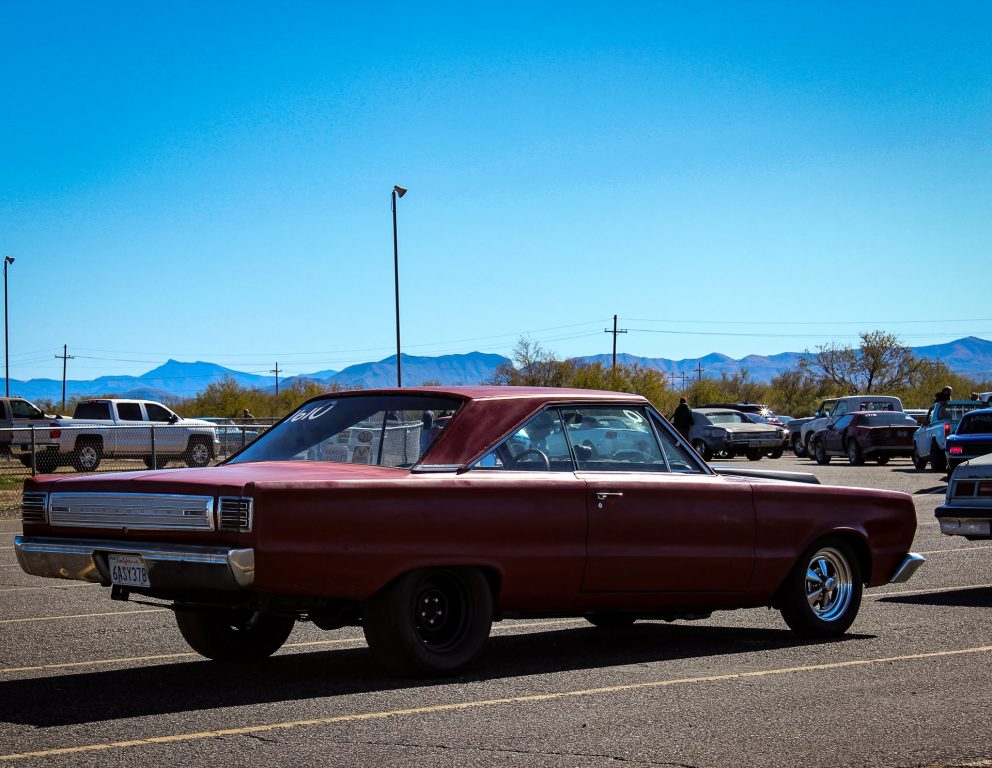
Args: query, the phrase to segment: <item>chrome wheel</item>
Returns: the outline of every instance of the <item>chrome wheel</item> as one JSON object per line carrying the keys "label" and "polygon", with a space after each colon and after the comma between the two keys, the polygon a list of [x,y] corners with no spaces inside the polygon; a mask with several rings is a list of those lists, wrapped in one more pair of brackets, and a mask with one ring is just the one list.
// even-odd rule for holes
{"label": "chrome wheel", "polygon": [[822,621],[831,622],[846,615],[847,610],[851,603],[854,587],[853,575],[847,560],[839,551],[831,547],[825,547],[814,554],[807,566],[805,581],[806,587],[806,597],[812,612]]}

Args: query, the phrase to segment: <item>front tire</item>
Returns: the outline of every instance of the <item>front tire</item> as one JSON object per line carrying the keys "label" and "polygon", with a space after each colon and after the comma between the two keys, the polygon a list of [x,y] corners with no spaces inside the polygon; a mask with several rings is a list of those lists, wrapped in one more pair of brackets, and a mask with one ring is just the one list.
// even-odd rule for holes
{"label": "front tire", "polygon": [[926,469],[928,461],[927,457],[921,457],[914,442],[911,458],[913,464],[916,469],[921,471]]}
{"label": "front tire", "polygon": [[175,613],[179,630],[192,649],[206,657],[219,662],[243,663],[260,661],[272,655],[283,645],[293,629],[295,618],[241,609],[188,610],[177,609]]}
{"label": "front tire", "polygon": [[836,538],[826,538],[815,544],[799,559],[782,586],[780,597],[780,610],[788,626],[798,635],[809,638],[829,638],[841,635],[851,626],[859,611],[863,588],[860,564],[848,543]]}
{"label": "front tire", "polygon": [[403,575],[381,590],[362,606],[362,621],[364,634],[376,661],[391,672],[406,676],[433,676],[454,674],[470,663],[481,651],[489,636],[493,615],[493,595],[489,584],[481,572],[474,568],[439,568],[414,571]]}
{"label": "front tire", "polygon": [[850,465],[857,466],[863,465],[865,461],[863,453],[857,441],[852,439],[848,445],[848,458]]}
{"label": "front tire", "polygon": [[749,449],[745,451],[746,458],[751,461],[760,461],[764,454],[760,449]]}
{"label": "front tire", "polygon": [[695,451],[707,462],[711,460],[713,455],[711,450],[703,440],[698,439],[692,444]]}
{"label": "front tire", "polygon": [[822,441],[817,440],[813,442],[812,449],[812,454],[814,457],[817,464],[822,465],[830,464],[831,458],[827,453]]}
{"label": "front tire", "polygon": [[800,434],[795,434],[792,439],[792,449],[795,456],[801,458],[807,455]]}
{"label": "front tire", "polygon": [[780,448],[781,449],[776,449],[771,451],[767,453],[767,456],[772,459],[778,459],[782,457],[784,450]]}

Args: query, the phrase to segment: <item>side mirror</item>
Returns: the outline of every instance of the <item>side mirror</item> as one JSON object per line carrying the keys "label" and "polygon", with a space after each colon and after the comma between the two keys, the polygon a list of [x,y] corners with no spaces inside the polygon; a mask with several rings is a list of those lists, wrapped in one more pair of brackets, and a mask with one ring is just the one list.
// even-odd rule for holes
{"label": "side mirror", "polygon": [[170,424],[175,424],[179,421],[179,417],[175,414],[171,414],[168,420],[169,425]]}

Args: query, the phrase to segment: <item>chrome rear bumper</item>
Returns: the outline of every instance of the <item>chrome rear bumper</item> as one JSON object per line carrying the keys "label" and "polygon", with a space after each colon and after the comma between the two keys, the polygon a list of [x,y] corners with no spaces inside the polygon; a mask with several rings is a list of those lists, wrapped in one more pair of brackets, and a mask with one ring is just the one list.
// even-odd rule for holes
{"label": "chrome rear bumper", "polygon": [[250,588],[254,581],[255,565],[254,550],[192,545],[179,546],[144,542],[16,536],[14,543],[17,560],[26,573],[42,577],[78,580],[108,585],[112,583],[107,558],[108,554],[138,555],[144,560],[152,589],[194,589],[231,591]]}

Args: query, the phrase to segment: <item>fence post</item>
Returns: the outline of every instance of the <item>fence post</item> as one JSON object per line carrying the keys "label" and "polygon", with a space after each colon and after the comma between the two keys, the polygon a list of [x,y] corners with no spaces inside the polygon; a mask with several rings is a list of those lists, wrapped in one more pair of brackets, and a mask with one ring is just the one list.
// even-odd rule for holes
{"label": "fence post", "polygon": [[158,464],[155,435],[155,426],[153,423],[150,427],[151,434],[150,437],[151,447],[152,467],[153,471],[159,469]]}
{"label": "fence post", "polygon": [[31,475],[34,476],[37,474],[36,459],[36,446],[35,425],[30,425],[31,443]]}
{"label": "fence post", "polygon": [[242,426],[241,429],[241,447],[244,448],[246,444],[246,428]]}

